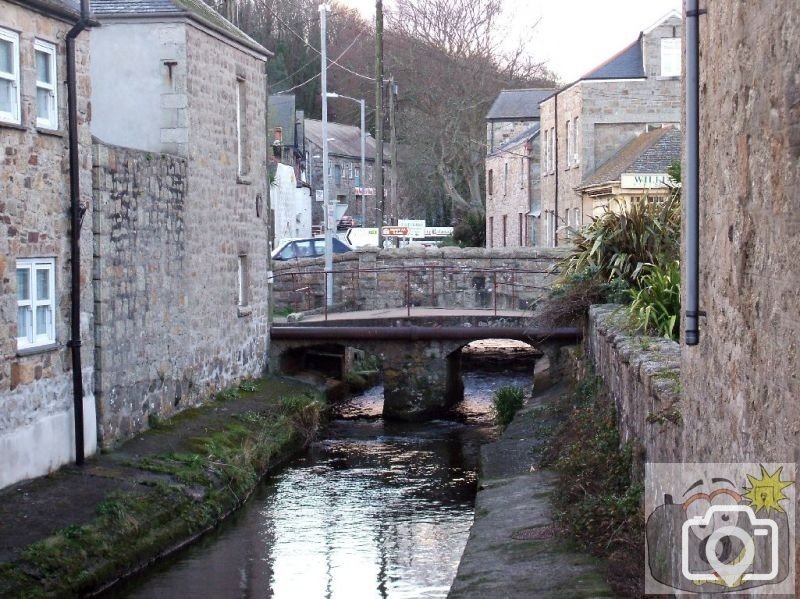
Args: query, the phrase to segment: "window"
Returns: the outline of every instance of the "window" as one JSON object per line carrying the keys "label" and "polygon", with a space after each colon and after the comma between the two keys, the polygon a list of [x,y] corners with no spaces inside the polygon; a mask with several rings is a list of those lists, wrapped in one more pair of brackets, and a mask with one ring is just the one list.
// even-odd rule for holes
{"label": "window", "polygon": [[366,168],[366,179],[365,183],[368,184],[372,183],[374,181],[373,174],[373,165],[367,165]]}
{"label": "window", "polygon": [[524,223],[524,214],[519,212],[518,217],[519,221],[518,225],[519,241],[519,246],[523,248],[525,244],[524,241],[524,232],[525,228]]}
{"label": "window", "polygon": [[363,187],[363,185],[361,179],[361,171],[359,166],[354,166],[353,170],[354,172],[354,186],[357,187]]}
{"label": "window", "polygon": [[581,227],[580,216],[580,209],[578,208],[574,208],[573,211],[573,227],[574,227],[576,231]]}
{"label": "window", "polygon": [[493,171],[491,168],[488,172],[488,181],[487,185],[488,189],[488,195],[493,195]]}
{"label": "window", "polygon": [[246,108],[246,95],[245,80],[237,77],[235,98],[236,106],[236,127],[237,149],[237,175],[242,176],[248,174],[247,139],[247,130],[244,125],[247,119]]}
{"label": "window", "polygon": [[542,171],[544,175],[547,175],[549,171],[548,164],[549,166],[549,133],[546,129],[544,132],[544,142],[542,145]]}
{"label": "window", "polygon": [[555,128],[551,128],[550,133],[550,172],[553,173],[555,172],[556,161],[557,159],[555,153],[556,149],[555,140]]}
{"label": "window", "polygon": [[525,158],[520,158],[520,162],[519,183],[520,189],[524,189],[525,175]]}
{"label": "window", "polygon": [[246,307],[249,303],[248,293],[249,283],[248,279],[247,256],[245,255],[239,255],[238,260],[238,299],[237,303],[239,307]]}
{"label": "window", "polygon": [[681,38],[663,38],[661,41],[661,70],[660,75],[663,77],[679,77],[681,74]]}
{"label": "window", "polygon": [[493,217],[489,217],[489,248],[494,247],[494,217],[492,216]]}
{"label": "window", "polygon": [[578,126],[579,122],[579,118],[575,117],[573,121],[573,141],[572,148],[573,156],[572,163],[575,167],[579,165],[579,132]]}
{"label": "window", "polygon": [[507,195],[508,191],[508,181],[509,175],[508,162],[504,163],[504,172],[503,191],[504,195]]}
{"label": "window", "polygon": [[341,165],[337,164],[334,167],[334,181],[336,185],[341,185],[342,181],[342,169]]}
{"label": "window", "polygon": [[572,161],[571,157],[572,147],[572,137],[573,133],[571,125],[571,121],[567,120],[566,125],[566,167],[569,168]]}
{"label": "window", "polygon": [[0,28],[0,121],[19,124],[21,120],[20,111],[20,86],[19,63],[19,36],[15,32]]}
{"label": "window", "polygon": [[56,73],[56,49],[54,45],[43,41],[35,40],[36,88],[37,127],[52,129],[58,129],[58,124],[57,82]]}
{"label": "window", "polygon": [[17,260],[16,270],[17,274],[17,294],[18,316],[17,348],[21,349],[51,344],[55,342],[55,326],[54,322],[55,306],[55,276],[54,259],[42,258],[44,259],[23,259]]}
{"label": "window", "polygon": [[503,227],[503,247],[507,247],[507,215],[503,215],[502,225]]}

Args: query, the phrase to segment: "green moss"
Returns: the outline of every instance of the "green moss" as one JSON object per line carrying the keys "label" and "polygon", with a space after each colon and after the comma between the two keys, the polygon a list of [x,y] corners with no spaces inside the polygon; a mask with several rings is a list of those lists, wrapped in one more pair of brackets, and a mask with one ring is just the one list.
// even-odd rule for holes
{"label": "green moss", "polygon": [[[0,597],[76,597],[92,591],[123,574],[143,566],[155,556],[167,552],[213,526],[245,501],[263,475],[273,466],[302,445],[309,431],[299,429],[289,415],[281,411],[282,400],[264,400],[271,407],[262,411],[247,411],[226,419],[211,419],[207,433],[185,441],[186,450],[155,455],[127,461],[127,465],[146,471],[167,475],[167,480],[142,484],[133,491],[113,491],[97,506],[95,519],[82,525],[70,525],[44,540],[29,546],[15,563],[0,565]],[[170,425],[176,426],[209,413],[200,408],[180,414]],[[242,392],[253,393],[268,387],[266,381],[254,381]],[[320,410],[322,405],[316,396],[303,396]],[[291,389],[297,394],[297,387],[277,384],[274,388]],[[236,399],[228,394],[226,401]]]}

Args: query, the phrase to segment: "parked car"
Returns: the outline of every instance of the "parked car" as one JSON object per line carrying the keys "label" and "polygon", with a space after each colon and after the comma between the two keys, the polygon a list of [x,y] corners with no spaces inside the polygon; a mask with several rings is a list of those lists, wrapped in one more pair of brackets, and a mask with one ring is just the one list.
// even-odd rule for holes
{"label": "parked car", "polygon": [[[272,260],[283,261],[294,259],[320,257],[325,255],[325,237],[317,238],[291,239],[281,241],[272,254]],[[334,237],[332,248],[334,253],[339,254],[352,251],[352,249],[339,239]]]}

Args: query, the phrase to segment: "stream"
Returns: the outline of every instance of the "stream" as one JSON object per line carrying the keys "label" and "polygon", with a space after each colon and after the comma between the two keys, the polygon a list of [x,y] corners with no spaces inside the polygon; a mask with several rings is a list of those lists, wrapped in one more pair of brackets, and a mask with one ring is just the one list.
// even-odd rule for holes
{"label": "stream", "polygon": [[336,405],[331,422],[311,448],[261,484],[245,507],[205,538],[113,590],[111,597],[151,598],[180,597],[204,598],[267,597],[299,599],[416,598],[445,597],[454,577],[473,519],[480,445],[496,438],[490,412],[493,391],[506,384],[531,387],[532,360],[528,354],[494,348],[490,354],[465,354],[464,364],[465,399],[447,419],[415,424],[383,421],[381,414],[382,388],[378,386]]}

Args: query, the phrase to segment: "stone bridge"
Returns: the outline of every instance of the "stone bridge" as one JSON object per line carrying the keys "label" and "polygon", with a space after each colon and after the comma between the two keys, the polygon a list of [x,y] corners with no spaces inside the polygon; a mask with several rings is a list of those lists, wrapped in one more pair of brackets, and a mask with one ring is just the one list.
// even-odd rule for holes
{"label": "stone bridge", "polygon": [[358,349],[379,357],[383,368],[384,396],[384,417],[414,421],[438,417],[463,398],[463,383],[461,377],[461,349],[472,341],[492,338],[515,339],[531,344],[554,364],[560,347],[573,344],[580,339],[581,331],[575,328],[557,328],[547,329],[533,326],[530,311],[410,308],[393,309],[311,316],[301,321],[273,324],[271,331],[271,371],[289,374],[310,367],[326,367],[331,375],[341,379],[352,364],[352,349]]}
{"label": "stone bridge", "polygon": [[557,274],[556,267],[565,250],[548,248],[485,249],[481,248],[410,248],[379,250],[373,247],[335,255],[333,273],[325,273],[323,258],[273,262],[272,289],[273,306],[276,311],[292,311],[305,312],[324,309],[326,277],[334,277],[334,311],[365,311],[413,306],[456,309],[529,310],[550,287]]}

